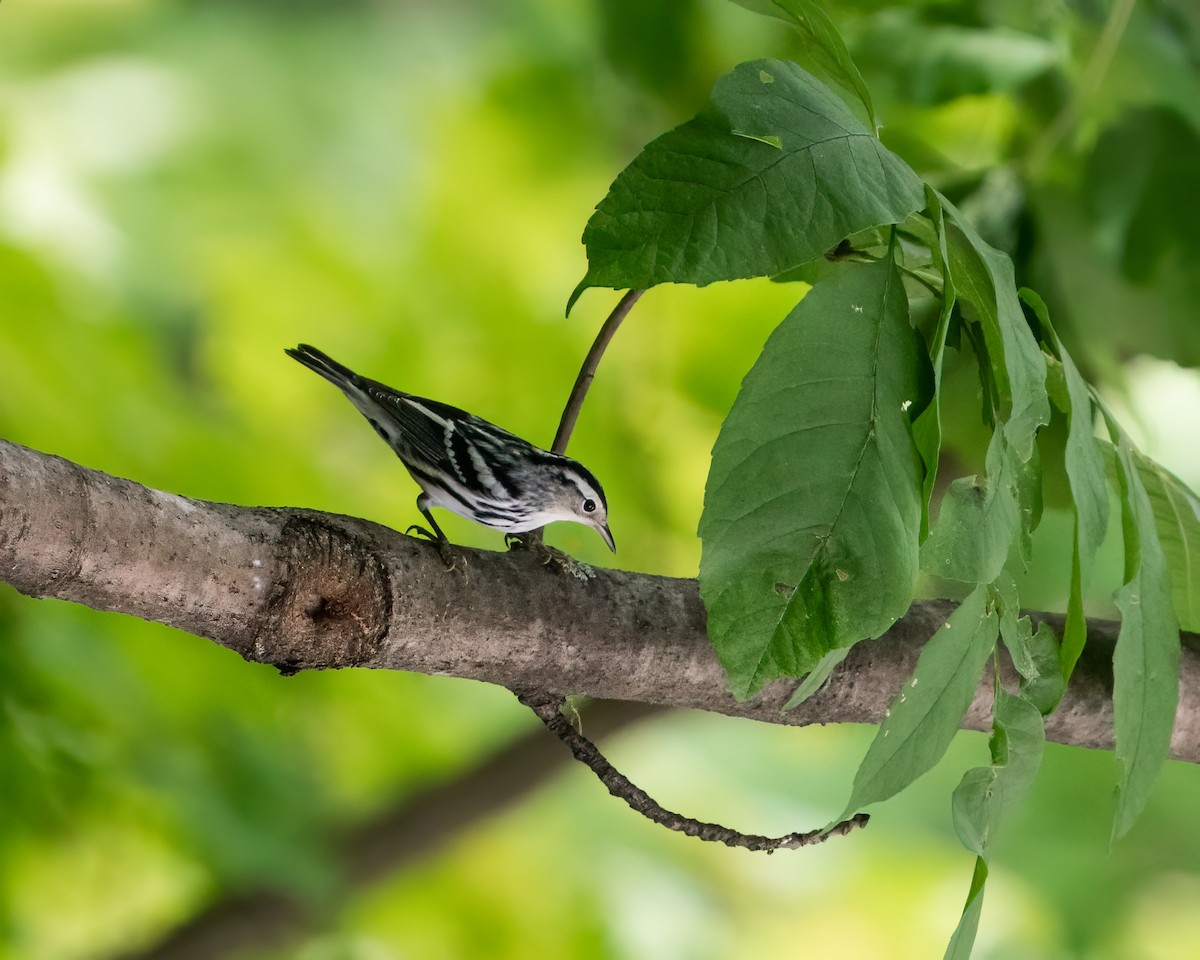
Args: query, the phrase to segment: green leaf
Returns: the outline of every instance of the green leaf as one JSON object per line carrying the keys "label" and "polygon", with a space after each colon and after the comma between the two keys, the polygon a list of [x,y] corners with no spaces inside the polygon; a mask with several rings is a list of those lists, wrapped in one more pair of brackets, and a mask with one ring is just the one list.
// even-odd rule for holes
{"label": "green leaf", "polygon": [[1023,460],[1017,455],[1010,456],[1014,477],[1014,493],[1018,507],[1019,519],[1017,546],[1019,558],[1023,567],[1027,568],[1032,558],[1032,535],[1040,522],[1043,510],[1042,489],[1042,468],[1039,447],[1035,444],[1029,457]]}
{"label": "green leaf", "polygon": [[1086,641],[1087,627],[1083,606],[1083,586],[1087,572],[1107,530],[1109,515],[1108,489],[1103,457],[1095,432],[1093,404],[1087,385],[1051,325],[1045,304],[1035,292],[1023,288],[1019,294],[1035,313],[1045,337],[1056,355],[1064,389],[1050,392],[1057,406],[1068,417],[1068,433],[1064,456],[1075,519],[1070,590],[1062,644],[1062,666],[1064,682],[1069,679]]}
{"label": "green leaf", "polygon": [[813,288],[773,333],[746,379],[716,441],[699,531],[703,543],[699,586],[709,614],[709,632],[736,696],[747,698],[775,677],[805,675],[829,652],[883,632],[907,610],[914,590],[920,511],[921,466],[910,434],[908,407],[922,407],[928,390],[923,353],[907,320],[907,299],[891,257],[847,271]]}
{"label": "green leaf", "polygon": [[1166,560],[1171,582],[1174,607],[1181,629],[1200,633],[1200,499],[1178,478],[1161,466],[1135,450],[1134,457],[1138,472],[1149,498],[1159,539]]}
{"label": "green leaf", "polygon": [[584,229],[589,267],[571,302],[588,287],[644,288],[665,282],[705,284],[720,280],[773,275],[820,257],[850,234],[869,227],[899,222],[923,204],[921,181],[903,161],[886,149],[828,88],[794,63],[776,60],[744,62],[716,83],[708,107],[694,119],[652,141],[618,177]]}
{"label": "green leaf", "polygon": [[1125,553],[1125,582],[1114,597],[1123,617],[1113,660],[1114,678],[1113,703],[1116,752],[1121,770],[1112,838],[1114,842],[1128,832],[1144,808],[1168,754],[1178,703],[1180,643],[1178,621],[1173,610],[1170,582],[1150,500],[1138,470],[1133,448],[1105,411],[1110,430],[1116,440],[1118,475],[1120,482]]}
{"label": "green leaf", "polygon": [[1040,621],[1030,640],[1030,650],[1037,674],[1029,679],[1023,678],[1021,684],[1021,695],[1035,705],[1043,716],[1050,714],[1058,704],[1065,689],[1066,680],[1063,674],[1060,644],[1051,627],[1044,621]]}
{"label": "green leaf", "polygon": [[[998,824],[1008,809],[1029,790],[1040,765],[1045,743],[1044,726],[1039,708],[1023,697],[1007,693],[996,680],[993,710],[993,730],[989,742],[992,758],[991,765],[968,770],[952,796],[952,813],[956,832],[965,847],[977,854],[975,871],[962,917],[946,952],[947,957],[969,957],[977,928],[988,869],[984,856]],[[1053,674],[1058,677],[1056,657]]]}
{"label": "green leaf", "polygon": [[1041,761],[1045,740],[1042,716],[1038,708],[1023,697],[1011,695],[997,685],[993,714],[993,730],[989,743],[992,754],[991,766],[969,769],[952,795],[952,813],[956,832],[965,847],[980,856],[984,854],[1000,820],[1013,803],[1026,793],[1034,779]]}
{"label": "green leaf", "polygon": [[986,862],[982,857],[977,857],[967,900],[959,922],[944,955],[944,960],[969,960],[976,935],[981,912],[988,869]]}
{"label": "green leaf", "polygon": [[817,71],[854,94],[862,105],[871,128],[875,130],[876,122],[870,92],[852,59],[838,30],[823,7],[811,0],[733,0],[738,4],[752,11],[788,22],[797,28],[804,42],[804,49]]}
{"label": "green leaf", "polygon": [[[1027,461],[1033,452],[1036,433],[1041,426],[1049,422],[1050,412],[1046,386],[1047,371],[1044,356],[1023,314],[1016,291],[1012,263],[1008,257],[985,242],[947,199],[940,197],[948,224],[947,238],[951,270],[959,298],[971,306],[983,330],[990,372],[998,390],[1006,438],[1020,460]],[[981,356],[980,367],[986,366]]]}
{"label": "green leaf", "polygon": [[824,655],[807,675],[784,706],[784,710],[791,710],[803,703],[817,692],[825,685],[835,668],[845,659],[849,652],[850,647],[841,647]]}
{"label": "green leaf", "polygon": [[1003,431],[999,427],[993,432],[985,462],[986,474],[955,479],[943,497],[938,518],[921,548],[921,569],[941,578],[971,583],[990,583],[998,577],[1005,564],[1020,526],[1021,516],[1017,496],[1014,460]]}
{"label": "green leaf", "polygon": [[993,604],[1000,617],[1000,634],[1015,668],[1024,681],[1038,677],[1038,666],[1034,660],[1032,647],[1033,631],[1032,622],[1028,616],[1021,616],[1018,590],[1014,577],[1009,573],[1003,570],[992,585]]}
{"label": "green leaf", "polygon": [[921,541],[925,541],[929,531],[928,509],[933,495],[940,456],[942,434],[941,423],[940,394],[942,366],[951,316],[956,299],[952,276],[950,272],[946,245],[944,220],[938,194],[926,185],[926,207],[930,214],[935,235],[930,250],[942,276],[943,286],[942,302],[937,323],[929,350],[934,382],[933,396],[930,402],[913,423],[913,435],[925,466],[925,477],[923,485]]}
{"label": "green leaf", "polygon": [[988,588],[981,584],[969,595],[925,645],[913,673],[893,702],[857,773],[843,818],[869,804],[890,798],[933,767],[946,751],[971,701],[988,658],[995,650],[999,620],[988,604]]}

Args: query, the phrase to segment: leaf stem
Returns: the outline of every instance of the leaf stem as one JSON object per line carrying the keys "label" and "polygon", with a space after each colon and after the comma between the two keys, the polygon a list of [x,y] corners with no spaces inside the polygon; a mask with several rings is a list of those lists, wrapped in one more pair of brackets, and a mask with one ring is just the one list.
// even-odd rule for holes
{"label": "leaf stem", "polygon": [[627,291],[605,321],[596,337],[581,367],[563,412],[551,450],[555,453],[564,454],[584,400],[601,358],[617,329],[644,291],[639,288]]}

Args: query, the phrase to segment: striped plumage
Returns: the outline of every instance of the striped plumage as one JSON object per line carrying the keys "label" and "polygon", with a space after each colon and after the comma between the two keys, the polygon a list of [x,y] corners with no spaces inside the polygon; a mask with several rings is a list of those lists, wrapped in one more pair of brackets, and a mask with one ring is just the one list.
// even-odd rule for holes
{"label": "striped plumage", "polygon": [[487,526],[515,534],[529,531],[559,520],[575,521],[595,528],[612,550],[616,549],[607,524],[607,505],[601,485],[587,469],[572,459],[546,451],[485,420],[453,406],[395,390],[379,382],[362,377],[309,345],[301,344],[285,353],[338,386],[393,450],[423,491],[416,503],[440,541],[446,538],[429,512],[429,506],[437,506]]}

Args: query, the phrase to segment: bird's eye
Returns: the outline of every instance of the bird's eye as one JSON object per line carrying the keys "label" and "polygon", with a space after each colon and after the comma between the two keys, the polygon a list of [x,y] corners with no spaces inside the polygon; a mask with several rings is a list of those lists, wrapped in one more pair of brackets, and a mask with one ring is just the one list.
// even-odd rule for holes
{"label": "bird's eye", "polygon": [[585,513],[593,513],[596,509],[596,502],[590,498],[588,498],[583,501],[582,508]]}

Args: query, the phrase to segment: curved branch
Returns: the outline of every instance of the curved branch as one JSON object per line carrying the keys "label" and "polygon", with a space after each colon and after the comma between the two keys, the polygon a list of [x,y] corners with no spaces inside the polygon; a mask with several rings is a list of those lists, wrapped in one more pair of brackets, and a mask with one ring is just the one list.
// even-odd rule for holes
{"label": "curved branch", "polygon": [[555,453],[564,454],[585,398],[604,352],[621,324],[644,291],[640,289],[631,289],[624,294],[603,324],[585,358],[564,409],[551,449]]}
{"label": "curved branch", "polygon": [[699,821],[665,809],[647,793],[634,785],[614,767],[593,743],[573,726],[561,710],[564,700],[560,696],[533,691],[515,692],[521,703],[529,707],[555,736],[570,748],[573,757],[591,769],[612,795],[626,802],[636,813],[665,828],[710,842],[720,842],[732,847],[769,853],[782,849],[793,849],[822,843],[833,836],[843,836],[869,822],[869,816],[863,812],[824,828],[773,837],[743,833],[720,824]]}
{"label": "curved branch", "polygon": [[[793,711],[782,710],[796,682],[777,681],[749,702],[732,698],[705,632],[705,616],[695,581],[603,569],[587,582],[554,572],[532,556],[455,548],[466,568],[447,572],[434,546],[369,522],[302,509],[241,507],[195,500],[160,492],[0,440],[0,577],[30,597],[52,596],[172,625],[286,672],[358,665],[466,677],[509,687],[701,709],[777,723],[877,722],[915,664],[921,646],[954,607],[946,601],[917,602],[880,640],[856,645],[825,688]],[[1111,653],[1118,625],[1092,620],[1087,647],[1059,709],[1047,719],[1047,737],[1058,742],[1094,747],[1111,747]],[[1200,763],[1200,638],[1188,635],[1181,664],[1181,696],[1171,754],[1177,758]],[[990,729],[991,684],[982,682],[962,725],[975,730]],[[1036,613],[1059,630],[1062,618]]]}

